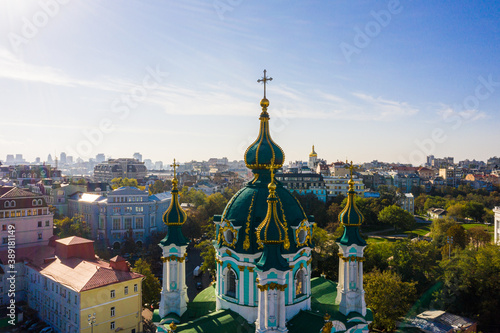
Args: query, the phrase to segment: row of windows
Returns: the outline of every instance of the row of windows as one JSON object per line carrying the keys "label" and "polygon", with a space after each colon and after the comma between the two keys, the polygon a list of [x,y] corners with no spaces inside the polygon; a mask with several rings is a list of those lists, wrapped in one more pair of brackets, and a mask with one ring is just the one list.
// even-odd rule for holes
{"label": "row of windows", "polygon": [[[131,217],[127,217],[123,218],[123,225],[122,223],[122,219],[120,218],[113,218],[112,223],[112,229],[117,230],[121,230],[125,229],[127,230],[132,228],[135,229],[143,229],[144,227],[144,219],[141,217],[135,217],[135,225],[133,225],[133,218]],[[104,217],[100,217],[99,224],[99,229],[104,229]],[[150,221],[154,221],[153,217]]]}
{"label": "row of windows", "polygon": [[146,197],[133,196],[129,197],[118,197],[110,196],[109,198],[108,196],[108,201],[112,203],[117,203],[136,202],[142,202],[146,201]]}
{"label": "row of windows", "polygon": [[[110,298],[114,299],[116,297],[116,293],[114,289],[110,291]],[[125,286],[124,289],[124,295],[128,295],[129,291],[128,286]],[[134,292],[138,292],[138,284],[134,284]],[[112,313],[114,313],[114,307],[112,307]]]}
{"label": "row of windows", "polygon": [[48,208],[43,208],[45,209],[29,209],[25,210],[7,211],[0,211],[0,218],[7,218],[20,217],[41,215],[45,215],[49,214]]}

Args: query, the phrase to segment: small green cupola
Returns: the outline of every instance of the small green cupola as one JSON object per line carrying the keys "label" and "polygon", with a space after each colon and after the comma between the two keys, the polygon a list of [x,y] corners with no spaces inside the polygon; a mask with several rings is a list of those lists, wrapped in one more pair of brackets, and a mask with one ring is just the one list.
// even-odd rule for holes
{"label": "small green cupola", "polygon": [[257,82],[264,82],[264,98],[261,100],[260,105],[262,109],[259,120],[260,120],[260,125],[259,134],[256,140],[246,150],[244,157],[246,165],[249,169],[256,170],[263,170],[268,169],[271,164],[272,160],[277,167],[277,168],[281,168],[285,159],[284,153],[280,146],[273,141],[270,134],[269,125],[269,120],[270,118],[267,109],[269,105],[269,101],[266,97],[265,85],[267,81],[271,81],[273,79],[266,76],[266,70],[264,70],[264,77]]}
{"label": "small green cupola", "polygon": [[346,245],[350,245],[354,244],[362,246],[366,246],[366,243],[359,233],[359,227],[362,223],[364,218],[362,214],[356,205],[355,201],[355,197],[356,193],[354,189],[353,170],[353,165],[351,160],[350,169],[350,176],[347,203],[344,209],[340,212],[339,217],[340,224],[344,226],[344,230],[343,235],[336,241],[341,244]]}
{"label": "small green cupola", "polygon": [[174,159],[174,163],[171,165],[174,169],[174,177],[172,181],[172,192],[171,190],[172,197],[170,205],[163,215],[163,221],[168,227],[167,236],[159,243],[165,246],[173,244],[180,246],[189,244],[189,240],[185,238],[182,232],[182,227],[187,219],[187,215],[180,205],[178,195],[178,181],[176,177],[176,167],[179,166]]}
{"label": "small green cupola", "polygon": [[271,160],[270,170],[271,168],[271,181],[268,186],[269,190],[269,195],[267,200],[268,206],[266,217],[264,219],[257,228],[256,232],[257,236],[257,242],[259,246],[263,246],[264,250],[256,265],[259,270],[266,271],[272,268],[282,271],[286,271],[289,270],[289,266],[286,260],[281,256],[281,247],[288,248],[290,244],[288,236],[288,228],[286,224],[279,219],[277,208],[277,203],[278,199],[276,195],[276,185],[274,181],[274,169],[276,167]]}

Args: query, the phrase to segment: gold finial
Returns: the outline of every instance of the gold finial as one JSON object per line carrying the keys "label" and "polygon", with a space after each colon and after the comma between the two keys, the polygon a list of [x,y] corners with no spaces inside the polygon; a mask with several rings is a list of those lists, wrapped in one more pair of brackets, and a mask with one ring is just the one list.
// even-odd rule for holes
{"label": "gold finial", "polygon": [[348,183],[349,185],[349,191],[354,190],[353,172],[353,171],[356,167],[353,164],[352,159],[349,165],[349,161],[346,159],[347,168],[351,169],[350,170],[350,179]]}
{"label": "gold finial", "polygon": [[264,86],[264,99],[266,99],[266,83],[267,81],[271,81],[274,79],[266,76],[267,71],[268,70],[264,69],[264,75],[261,79],[257,80],[258,83],[263,82]]}
{"label": "gold finial", "polygon": [[177,327],[177,325],[172,321],[169,326],[169,333],[174,333]]}
{"label": "gold finial", "polygon": [[265,167],[270,170],[271,174],[271,181],[269,185],[268,186],[270,192],[269,197],[274,197],[275,195],[276,185],[274,181],[274,170],[277,169],[277,165],[274,164],[274,157],[273,157],[269,166]]}
{"label": "gold finial", "polygon": [[327,321],[332,317],[327,313],[325,313],[324,320]]}
{"label": "gold finial", "polygon": [[169,166],[173,167],[174,171],[174,177],[172,181],[173,186],[173,190],[177,190],[177,184],[178,182],[176,176],[176,167],[180,166],[180,164],[176,164],[176,160],[174,157],[174,162]]}

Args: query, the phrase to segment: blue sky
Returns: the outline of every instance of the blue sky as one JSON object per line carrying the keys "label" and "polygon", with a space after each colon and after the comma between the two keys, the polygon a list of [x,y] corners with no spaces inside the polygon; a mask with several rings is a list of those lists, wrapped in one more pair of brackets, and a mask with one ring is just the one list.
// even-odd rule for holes
{"label": "blue sky", "polygon": [[287,160],[306,160],[313,144],[320,157],[330,161],[352,159],[355,163],[374,160],[422,163],[426,154],[483,160],[500,153],[500,66],[500,5],[494,1],[257,1],[239,0],[175,1],[92,1],[62,0],[16,1],[0,0],[0,78],[1,102],[0,160],[8,154],[21,153],[29,160],[61,152],[86,158],[102,153],[114,157],[131,157],[134,152],[141,152],[145,158],[170,162],[174,157],[181,161],[198,160],[226,156],[231,160],[242,159],[244,150],[256,138],[263,88],[257,81],[265,68],[273,79],[268,88],[273,139],[285,150]]}

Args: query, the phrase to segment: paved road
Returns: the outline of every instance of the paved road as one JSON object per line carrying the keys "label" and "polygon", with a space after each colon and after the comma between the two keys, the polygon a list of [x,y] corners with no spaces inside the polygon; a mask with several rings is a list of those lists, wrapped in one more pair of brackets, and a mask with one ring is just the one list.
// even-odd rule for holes
{"label": "paved road", "polygon": [[[197,277],[193,276],[193,272],[196,266],[201,266],[202,259],[200,255],[200,250],[194,248],[193,241],[188,247],[188,260],[186,264],[186,284],[188,288],[187,293],[189,301],[192,301],[200,291],[206,288],[210,284],[209,273],[202,273]],[[201,282],[203,287],[199,291],[196,287],[197,282]]]}

